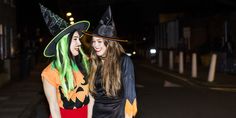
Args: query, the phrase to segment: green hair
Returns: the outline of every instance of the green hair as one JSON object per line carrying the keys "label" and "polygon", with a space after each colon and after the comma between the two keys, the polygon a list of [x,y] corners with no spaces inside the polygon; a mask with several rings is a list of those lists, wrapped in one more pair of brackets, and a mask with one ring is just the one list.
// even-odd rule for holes
{"label": "green hair", "polygon": [[[65,96],[68,98],[68,92],[74,90],[74,81],[73,70],[77,71],[79,70],[77,65],[76,64],[74,59],[69,56],[70,51],[69,50],[70,41],[72,41],[68,39],[72,37],[69,37],[69,34],[63,36],[59,41],[56,46],[56,60],[55,58],[54,63],[55,69],[56,67],[59,72],[59,74],[62,90]],[[82,59],[82,65],[85,69],[87,76],[89,72],[89,67],[88,58],[84,52],[83,52],[82,48],[80,48],[80,52]]]}

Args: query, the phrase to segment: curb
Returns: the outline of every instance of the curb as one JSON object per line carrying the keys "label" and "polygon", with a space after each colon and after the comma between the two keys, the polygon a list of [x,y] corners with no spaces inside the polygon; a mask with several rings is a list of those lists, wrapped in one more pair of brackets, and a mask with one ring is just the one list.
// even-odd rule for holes
{"label": "curb", "polygon": [[222,84],[210,82],[205,82],[196,80],[197,78],[193,79],[195,78],[190,78],[184,77],[179,74],[172,72],[164,70],[166,69],[162,69],[152,66],[143,64],[139,64],[143,67],[159,72],[165,75],[171,76],[171,77],[176,79],[172,80],[174,79],[167,80],[172,82],[178,84],[180,84],[184,86],[189,87],[205,89],[221,91],[236,92],[236,85]]}

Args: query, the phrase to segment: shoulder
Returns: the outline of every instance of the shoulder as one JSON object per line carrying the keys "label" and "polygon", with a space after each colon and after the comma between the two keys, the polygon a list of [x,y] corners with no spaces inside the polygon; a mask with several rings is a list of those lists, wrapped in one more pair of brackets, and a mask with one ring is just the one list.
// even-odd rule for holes
{"label": "shoulder", "polygon": [[53,63],[50,64],[43,70],[41,74],[42,80],[47,80],[50,84],[54,86],[58,86],[60,83],[59,74],[57,70],[57,69],[54,68],[52,64]]}
{"label": "shoulder", "polygon": [[58,73],[56,69],[53,67],[52,63],[51,63],[45,68],[44,68],[43,72],[42,70],[41,76],[49,76],[56,75]]}
{"label": "shoulder", "polygon": [[52,69],[52,63],[51,63],[45,67],[42,72],[43,73],[47,72],[52,71],[53,67]]}
{"label": "shoulder", "polygon": [[133,63],[131,59],[128,55],[124,54],[121,56],[121,62],[120,62],[121,64],[121,68],[124,69],[132,69],[133,67]]}
{"label": "shoulder", "polygon": [[124,53],[124,54],[121,55],[121,61],[132,61],[130,57]]}
{"label": "shoulder", "polygon": [[121,64],[124,65],[122,64],[132,63],[132,62],[131,58],[127,55],[126,54],[122,54],[121,59]]}

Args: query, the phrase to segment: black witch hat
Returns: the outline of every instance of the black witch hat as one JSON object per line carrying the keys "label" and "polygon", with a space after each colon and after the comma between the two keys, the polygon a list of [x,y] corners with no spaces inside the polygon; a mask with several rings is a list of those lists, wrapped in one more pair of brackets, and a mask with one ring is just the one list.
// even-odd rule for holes
{"label": "black witch hat", "polygon": [[108,40],[111,40],[123,42],[129,42],[126,40],[122,40],[117,37],[117,34],[114,21],[112,15],[111,8],[109,5],[107,9],[100,20],[98,25],[94,31],[92,32],[83,31],[84,34],[92,36],[100,37],[104,38]]}
{"label": "black witch hat", "polygon": [[47,25],[50,32],[54,37],[49,43],[46,47],[44,51],[44,56],[47,57],[51,57],[55,56],[56,52],[56,45],[59,40],[64,36],[67,34],[72,32],[76,30],[79,31],[80,36],[82,36],[82,31],[87,31],[90,25],[90,22],[85,20],[79,21],[71,25],[70,25],[63,19],[58,16],[42,5],[40,3],[41,12],[44,18],[44,20],[46,24]]}

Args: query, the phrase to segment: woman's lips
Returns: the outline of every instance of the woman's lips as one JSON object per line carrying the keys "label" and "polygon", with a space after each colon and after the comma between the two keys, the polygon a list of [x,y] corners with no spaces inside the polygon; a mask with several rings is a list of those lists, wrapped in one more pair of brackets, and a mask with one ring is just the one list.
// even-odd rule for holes
{"label": "woman's lips", "polygon": [[78,51],[79,49],[79,47],[75,47],[75,50]]}
{"label": "woman's lips", "polygon": [[102,50],[100,49],[95,49],[96,52],[100,52]]}

